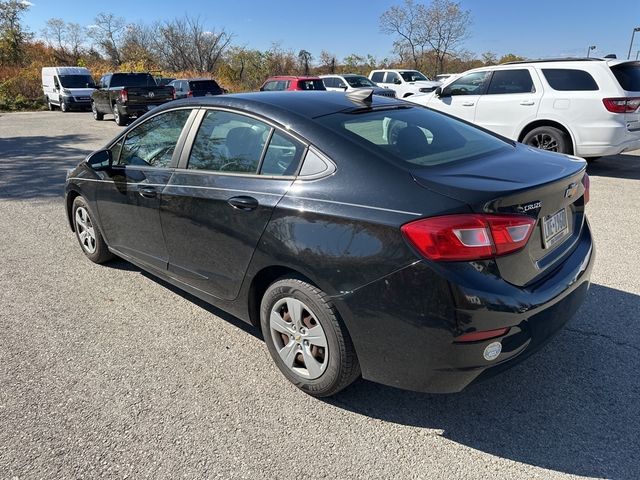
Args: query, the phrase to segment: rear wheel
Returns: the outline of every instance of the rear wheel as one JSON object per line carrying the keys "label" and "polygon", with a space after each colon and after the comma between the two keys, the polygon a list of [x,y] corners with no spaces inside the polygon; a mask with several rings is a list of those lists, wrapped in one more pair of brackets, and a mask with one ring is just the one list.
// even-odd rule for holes
{"label": "rear wheel", "polygon": [[91,109],[93,116],[96,121],[102,121],[104,117],[104,114],[99,112],[97,109],[97,105],[96,107],[95,102],[92,101],[91,104]]}
{"label": "rear wheel", "polygon": [[527,133],[523,139],[523,143],[544,150],[562,153],[571,153],[570,141],[566,133],[554,127],[546,126],[538,127]]}
{"label": "rear wheel", "polygon": [[115,121],[115,123],[119,126],[124,126],[127,124],[128,120],[128,116],[126,115],[120,114],[118,107],[114,103],[113,108],[113,113]]}
{"label": "rear wheel", "polygon": [[325,293],[316,287],[300,279],[294,278],[284,278],[273,283],[264,294],[261,305],[261,325],[264,338],[271,355],[280,370],[292,383],[305,392],[313,396],[322,397],[333,395],[351,384],[360,375],[360,368],[351,339],[335,308]]}
{"label": "rear wheel", "polygon": [[86,202],[83,197],[79,196],[74,199],[72,211],[75,233],[84,254],[92,261],[99,264],[110,260],[113,256],[108,249],[99,229],[95,223],[90,213]]}

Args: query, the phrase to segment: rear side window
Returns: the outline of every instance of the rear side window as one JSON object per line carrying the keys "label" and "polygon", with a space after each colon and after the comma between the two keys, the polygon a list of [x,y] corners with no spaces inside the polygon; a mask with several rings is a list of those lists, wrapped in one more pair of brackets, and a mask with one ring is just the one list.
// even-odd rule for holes
{"label": "rear side window", "polygon": [[264,147],[272,128],[264,123],[249,117],[229,112],[211,110],[207,113],[200,126],[193,145],[188,164],[188,169],[216,171],[231,173],[257,173],[258,168]]}
{"label": "rear side window", "polygon": [[127,134],[118,158],[118,165],[127,165],[165,168],[170,165],[175,147],[184,126],[192,110],[181,109],[167,112],[157,115],[133,129]]}
{"label": "rear side window", "polygon": [[296,172],[305,148],[303,144],[292,138],[276,131],[272,136],[264,158],[260,172],[263,175],[273,175],[277,176],[284,175],[294,175]]}
{"label": "rear side window", "polygon": [[192,91],[199,91],[197,92],[203,91],[208,92],[212,94],[216,94],[221,93],[221,89],[217,83],[213,80],[207,80],[205,81],[193,81],[189,82],[189,86]]}
{"label": "rear side window", "polygon": [[599,89],[597,83],[589,73],[583,70],[569,69],[542,69],[543,74],[549,84],[554,90],[561,91],[594,91]]}
{"label": "rear side window", "polygon": [[527,69],[519,69],[517,70],[498,70],[494,72],[488,89],[487,94],[502,94],[525,93],[535,92],[535,88],[530,74]]}
{"label": "rear side window", "polygon": [[302,90],[326,90],[323,81],[319,79],[317,80],[300,80],[298,83],[298,87]]}
{"label": "rear side window", "polygon": [[383,83],[384,73],[385,72],[374,72],[371,79],[374,82],[379,83]]}
{"label": "rear side window", "polygon": [[417,168],[450,163],[488,154],[507,147],[507,143],[477,128],[435,112],[422,108],[399,108],[399,109],[353,113],[338,113],[317,118],[317,121],[366,148],[373,151],[382,157],[393,159],[406,166]]}
{"label": "rear side window", "polygon": [[629,62],[610,67],[619,84],[624,90],[636,92],[640,91],[640,62]]}

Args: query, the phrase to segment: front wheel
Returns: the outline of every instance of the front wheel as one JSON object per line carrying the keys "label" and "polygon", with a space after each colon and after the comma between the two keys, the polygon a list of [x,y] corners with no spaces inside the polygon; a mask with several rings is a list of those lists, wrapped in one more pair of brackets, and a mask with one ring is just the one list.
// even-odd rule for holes
{"label": "front wheel", "polygon": [[53,111],[54,109],[54,107],[49,98],[50,97],[46,97],[46,101],[47,107],[49,111]]}
{"label": "front wheel", "polygon": [[117,105],[114,104],[113,109],[113,113],[115,121],[115,123],[119,126],[124,126],[127,124],[128,120],[128,116],[126,115],[121,114],[117,106]]}
{"label": "front wheel", "polygon": [[90,213],[86,202],[83,197],[79,196],[74,199],[72,210],[75,234],[84,254],[92,261],[99,264],[110,260],[113,256],[108,249],[99,229],[95,223]]}
{"label": "front wheel", "polygon": [[61,100],[60,103],[60,108],[61,112],[65,113],[69,111],[69,107],[68,106],[64,100]]}
{"label": "front wheel", "polygon": [[540,149],[550,151],[568,154],[571,153],[570,141],[566,133],[556,128],[548,126],[544,126],[533,129],[523,137],[523,143]]}
{"label": "front wheel", "polygon": [[326,397],[336,393],[350,385],[360,375],[360,368],[351,339],[334,306],[326,294],[316,287],[300,279],[294,278],[284,278],[270,285],[264,295],[261,304],[261,327],[268,350],[278,367],[288,380],[305,392],[316,397]]}

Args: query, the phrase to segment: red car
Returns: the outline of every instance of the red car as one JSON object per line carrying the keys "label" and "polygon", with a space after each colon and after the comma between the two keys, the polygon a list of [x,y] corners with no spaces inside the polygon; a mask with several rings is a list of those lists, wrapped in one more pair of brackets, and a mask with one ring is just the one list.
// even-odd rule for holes
{"label": "red car", "polygon": [[326,90],[322,79],[318,77],[306,76],[276,76],[272,77],[269,77],[260,88],[260,91],[289,91],[312,90]]}

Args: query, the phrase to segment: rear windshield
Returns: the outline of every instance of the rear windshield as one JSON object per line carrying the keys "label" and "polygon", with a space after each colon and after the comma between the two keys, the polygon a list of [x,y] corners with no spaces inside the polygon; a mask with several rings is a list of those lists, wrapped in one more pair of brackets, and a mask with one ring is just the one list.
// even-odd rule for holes
{"label": "rear windshield", "polygon": [[204,80],[202,81],[190,81],[189,84],[190,90],[195,91],[205,91],[213,93],[221,93],[221,89],[215,80]]}
{"label": "rear windshield", "polygon": [[598,90],[598,85],[591,75],[586,71],[574,69],[541,69],[544,75],[551,88],[558,91],[589,91]]}
{"label": "rear windshield", "polygon": [[366,77],[362,76],[346,76],[345,79],[350,86],[354,88],[371,87],[377,86],[370,80]]}
{"label": "rear windshield", "polygon": [[87,75],[60,75],[59,77],[62,87],[69,88],[92,88],[96,86],[91,76]]}
{"label": "rear windshield", "polygon": [[322,80],[318,79],[319,80],[299,80],[298,85],[301,90],[326,90],[326,89]]}
{"label": "rear windshield", "polygon": [[153,77],[149,74],[113,74],[110,83],[110,87],[118,87],[122,86],[133,87],[156,86],[156,83]]}
{"label": "rear windshield", "polygon": [[508,143],[475,127],[430,110],[414,107],[401,107],[389,109],[362,111],[355,113],[337,113],[317,118],[318,122],[387,158],[400,162],[406,167],[415,168],[451,163],[489,154],[509,147]]}
{"label": "rear windshield", "polygon": [[611,69],[622,88],[627,91],[633,91],[635,92],[640,91],[640,62],[629,62],[610,67]]}

